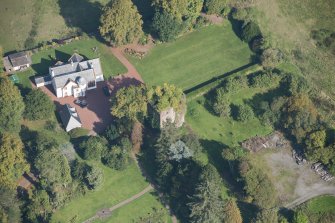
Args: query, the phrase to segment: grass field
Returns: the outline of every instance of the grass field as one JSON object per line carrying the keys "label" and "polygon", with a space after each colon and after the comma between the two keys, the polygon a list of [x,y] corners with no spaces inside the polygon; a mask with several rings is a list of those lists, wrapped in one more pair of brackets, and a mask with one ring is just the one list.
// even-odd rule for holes
{"label": "grass field", "polygon": [[[236,121],[229,117],[227,118],[222,118],[215,115],[210,111],[209,111],[205,102],[206,100],[204,96],[199,98],[188,103],[188,113],[186,117],[187,123],[189,123],[192,128],[202,139],[211,140],[217,141],[229,146],[236,146],[240,142],[251,137],[258,135],[265,135],[271,132],[272,128],[269,126],[264,125],[256,118],[251,120],[244,123]],[[255,88],[247,88],[235,94],[229,96],[232,104],[240,104],[244,103],[247,99],[252,99],[255,94],[265,92],[269,89]]]}
{"label": "grass field", "polygon": [[215,25],[205,27],[184,36],[171,43],[166,43],[155,46],[145,58],[141,60],[130,56],[129,57],[147,84],[152,85],[161,84],[165,82],[174,84],[185,89],[192,87],[200,83],[249,63],[251,52],[248,46],[237,37],[233,31],[230,22],[225,21],[224,25],[217,26]]}
{"label": "grass field", "polygon": [[332,212],[335,214],[335,197],[333,196],[323,196],[321,197],[315,198],[308,202],[307,207],[309,211],[309,212],[313,213]]}
{"label": "grass field", "polygon": [[61,0],[57,1],[53,0],[23,0],[2,0],[0,10],[0,26],[2,27],[0,30],[0,43],[3,47],[5,52],[16,50],[23,50],[28,37],[33,37],[34,46],[41,42],[66,37],[80,31],[88,33],[96,31],[99,25],[99,19],[102,5],[103,6],[110,1],[106,0],[93,0],[73,1]]}
{"label": "grass field", "polygon": [[333,223],[335,220],[335,197],[333,196],[321,196],[316,198],[315,198],[305,203],[298,207],[298,210],[300,210],[304,212],[308,217],[309,222],[312,223],[317,223],[321,222],[328,223]]}
{"label": "grass field", "polygon": [[335,1],[331,0],[323,0],[319,1],[307,0],[257,0],[260,2],[256,6],[256,18],[263,32],[273,40],[275,46],[281,48],[292,63],[299,67],[304,76],[312,83],[335,101],[335,80],[333,76],[335,69],[335,61],[330,53],[319,49],[311,38],[311,30],[328,29],[335,31],[335,16],[334,12],[335,8]]}
{"label": "grass field", "polygon": [[158,210],[164,209],[162,211],[163,213],[161,218],[159,222],[164,223],[168,223],[172,222],[170,217],[167,211],[162,205],[158,199],[157,201],[157,196],[150,193],[148,193],[129,204],[121,208],[116,210],[113,212],[111,217],[107,219],[95,221],[94,223],[113,223],[117,222],[128,223],[137,222],[141,217],[145,217],[149,215],[150,212],[150,214],[154,213],[153,208],[154,208]]}
{"label": "grass field", "polygon": [[[68,222],[76,216],[77,222],[81,222],[93,216],[97,211],[101,209],[110,207],[138,193],[144,189],[148,184],[142,176],[139,170],[135,164],[133,164],[123,171],[115,171],[102,165],[103,164],[97,164],[102,168],[104,172],[104,182],[102,187],[96,191],[90,192],[84,196],[76,198],[69,202],[66,206],[62,208],[53,215],[52,222],[62,223],[64,222]],[[137,208],[143,208],[142,206]],[[144,203],[149,203],[149,201]]]}
{"label": "grass field", "polygon": [[[124,73],[128,70],[116,59],[107,46],[104,45],[95,39],[92,38],[88,39],[84,39],[76,41],[66,45],[61,46],[55,49],[51,49],[43,50],[32,55],[33,66],[29,70],[22,72],[17,73],[21,84],[25,87],[31,87],[29,78],[35,75],[35,74],[41,76],[48,74],[48,68],[54,65],[58,60],[66,62],[74,52],[76,52],[86,57],[87,59],[100,58],[103,71],[105,78],[111,77],[120,73]],[[98,49],[95,53],[92,49],[93,47],[97,47]]]}

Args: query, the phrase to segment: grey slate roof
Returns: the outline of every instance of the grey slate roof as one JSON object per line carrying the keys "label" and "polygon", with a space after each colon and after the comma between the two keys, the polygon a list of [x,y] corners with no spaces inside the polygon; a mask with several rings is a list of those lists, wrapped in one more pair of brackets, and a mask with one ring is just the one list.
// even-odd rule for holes
{"label": "grey slate roof", "polygon": [[38,76],[40,77],[35,77],[35,83],[36,85],[41,83],[50,82],[51,80],[51,76]]}
{"label": "grey slate roof", "polygon": [[53,78],[54,83],[56,88],[62,88],[66,85],[69,80],[71,80],[75,82],[79,77],[83,77],[87,82],[94,81],[95,81],[95,77],[93,69],[87,69],[89,70],[85,70],[73,73],[60,75]]}
{"label": "grey slate roof", "polygon": [[67,132],[75,128],[78,128],[82,126],[82,124],[78,114],[75,108],[70,106],[69,104],[65,104],[61,110],[60,112],[60,116],[64,126]]}
{"label": "grey slate roof", "polygon": [[83,57],[76,53],[74,53],[70,58],[70,59],[67,61],[71,63],[71,62],[75,63],[76,62],[81,62],[84,58]]}
{"label": "grey slate roof", "polygon": [[31,59],[27,54],[26,52],[18,52],[20,53],[15,53],[8,56],[9,59],[13,67],[22,66],[22,65],[31,64]]}

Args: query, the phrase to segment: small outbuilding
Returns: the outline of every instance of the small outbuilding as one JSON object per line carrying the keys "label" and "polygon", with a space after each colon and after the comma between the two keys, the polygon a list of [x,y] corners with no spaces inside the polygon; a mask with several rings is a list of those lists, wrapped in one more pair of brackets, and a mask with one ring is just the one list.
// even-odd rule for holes
{"label": "small outbuilding", "polygon": [[59,113],[64,127],[67,133],[73,129],[82,127],[82,124],[79,116],[75,108],[70,106],[69,104],[65,104],[62,108]]}
{"label": "small outbuilding", "polygon": [[26,53],[28,52],[21,52],[17,53],[11,54],[3,58],[3,61],[6,72],[11,73],[17,71],[21,71],[26,69],[30,67],[32,63],[31,57]]}

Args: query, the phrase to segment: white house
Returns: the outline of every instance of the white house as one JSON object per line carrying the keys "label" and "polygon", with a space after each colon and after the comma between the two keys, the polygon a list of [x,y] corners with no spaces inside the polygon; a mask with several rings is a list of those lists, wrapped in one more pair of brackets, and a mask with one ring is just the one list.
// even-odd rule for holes
{"label": "white house", "polygon": [[101,66],[99,58],[83,61],[83,57],[76,53],[71,56],[67,63],[57,62],[54,66],[49,68],[49,76],[39,77],[35,78],[35,82],[37,87],[52,84],[54,90],[57,97],[59,98],[68,96],[72,96],[76,97],[85,96],[87,90],[95,89],[98,82],[104,80]]}

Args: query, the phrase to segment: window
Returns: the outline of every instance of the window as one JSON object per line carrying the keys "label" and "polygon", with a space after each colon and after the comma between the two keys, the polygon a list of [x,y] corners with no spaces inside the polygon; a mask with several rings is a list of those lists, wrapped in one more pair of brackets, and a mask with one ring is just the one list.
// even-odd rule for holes
{"label": "window", "polygon": [[96,86],[95,81],[92,81],[88,82],[88,88],[91,88]]}

